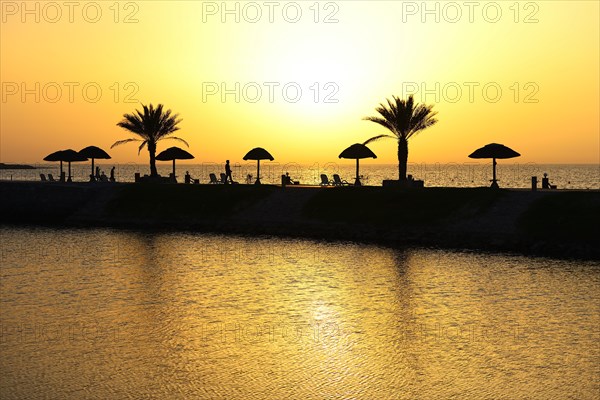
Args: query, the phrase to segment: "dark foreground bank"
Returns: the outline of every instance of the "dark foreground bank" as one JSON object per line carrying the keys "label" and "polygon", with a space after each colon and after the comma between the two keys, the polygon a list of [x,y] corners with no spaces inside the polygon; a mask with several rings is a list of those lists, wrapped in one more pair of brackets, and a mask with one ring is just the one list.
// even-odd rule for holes
{"label": "dark foreground bank", "polygon": [[367,187],[320,188],[229,185],[66,184],[27,182],[0,182],[0,222],[7,224],[35,224],[78,227],[99,226],[140,229],[178,229],[259,235],[281,235],[331,240],[348,240],[398,246],[408,245],[518,252],[524,254],[593,259],[600,259],[600,191],[528,191],[451,188],[431,188],[408,190]]}

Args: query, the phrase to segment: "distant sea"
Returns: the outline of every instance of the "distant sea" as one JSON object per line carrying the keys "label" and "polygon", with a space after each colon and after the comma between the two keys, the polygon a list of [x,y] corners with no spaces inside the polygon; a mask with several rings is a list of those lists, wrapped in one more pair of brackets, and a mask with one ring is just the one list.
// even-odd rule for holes
{"label": "distant sea", "polygon": [[[528,163],[524,164],[512,163],[500,160],[497,167],[497,172],[500,186],[507,188],[531,188],[531,176],[537,176],[539,187],[544,173],[548,174],[551,183],[561,189],[600,189],[600,164],[542,164]],[[409,163],[408,172],[416,179],[424,180],[426,187],[475,187],[488,186],[492,175],[492,167],[491,162],[474,162],[441,164]],[[333,174],[339,174],[343,179],[353,183],[355,174],[355,164],[321,163],[308,164],[267,162],[262,161],[261,166],[261,179],[263,183],[280,184],[282,174],[289,172],[290,176],[302,184],[320,184],[320,174],[326,174],[331,180]],[[398,179],[398,164],[374,164],[365,159],[360,166],[360,174],[364,185],[380,186],[383,179]],[[56,179],[59,175],[59,163],[45,164],[29,164],[38,168],[34,170],[0,170],[0,180],[40,181],[40,174],[52,174]],[[182,183],[186,170],[202,183],[209,183],[209,173],[224,173],[224,165],[215,163],[189,164],[177,164],[177,178]],[[109,176],[111,167],[115,165],[115,175],[118,182],[134,182],[134,173],[149,174],[149,164],[113,164],[102,162],[95,164]],[[245,184],[249,175],[256,176],[256,163],[232,163],[233,179]],[[72,163],[72,174],[74,181],[87,181],[91,170],[90,163]],[[172,169],[171,162],[161,162],[156,165],[160,175],[168,175]],[[63,171],[68,171],[66,162]]]}

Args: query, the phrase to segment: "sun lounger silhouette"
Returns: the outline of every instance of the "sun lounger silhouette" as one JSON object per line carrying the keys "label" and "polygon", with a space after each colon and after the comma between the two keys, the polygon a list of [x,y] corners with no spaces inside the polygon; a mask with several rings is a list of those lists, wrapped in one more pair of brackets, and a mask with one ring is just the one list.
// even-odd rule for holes
{"label": "sun lounger silhouette", "polygon": [[214,173],[210,173],[209,176],[210,180],[209,183],[212,184],[221,184],[221,181],[217,180],[216,175]]}
{"label": "sun lounger silhouette", "polygon": [[230,183],[233,184],[238,184],[238,182],[233,180],[230,182],[228,182],[227,177],[228,176],[224,173],[220,173],[220,182],[217,183],[226,184]]}
{"label": "sun lounger silhouette", "polygon": [[334,174],[333,177],[333,184],[336,186],[350,185],[349,184],[346,180],[342,180],[338,174]]}
{"label": "sun lounger silhouette", "polygon": [[322,186],[326,186],[333,185],[333,181],[329,181],[329,180],[326,174],[321,174],[320,177],[321,177],[321,181],[320,185]]}
{"label": "sun lounger silhouette", "polygon": [[47,180],[45,174],[40,174],[40,178],[42,182],[46,182]]}
{"label": "sun lounger silhouette", "polygon": [[48,174],[48,180],[51,182],[56,182],[56,181],[53,176],[52,174]]}

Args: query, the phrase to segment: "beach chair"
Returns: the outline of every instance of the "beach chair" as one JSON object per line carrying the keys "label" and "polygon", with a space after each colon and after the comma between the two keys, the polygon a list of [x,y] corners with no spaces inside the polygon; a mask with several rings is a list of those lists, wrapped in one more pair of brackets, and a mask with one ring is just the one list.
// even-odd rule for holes
{"label": "beach chair", "polygon": [[211,173],[209,174],[210,182],[208,183],[213,184],[219,184],[222,183],[218,180],[217,179],[215,174],[213,173]]}
{"label": "beach chair", "polygon": [[47,180],[45,174],[40,174],[40,178],[42,182],[47,182]]}
{"label": "beach chair", "polygon": [[320,186],[326,186],[333,185],[333,181],[329,181],[329,180],[326,174],[321,174],[320,177],[321,177],[321,181]]}
{"label": "beach chair", "polygon": [[333,177],[333,185],[338,186],[349,185],[349,184],[346,180],[342,180],[338,174],[334,174]]}
{"label": "beach chair", "polygon": [[52,174],[48,174],[48,180],[51,182],[56,182],[56,181],[53,176]]}

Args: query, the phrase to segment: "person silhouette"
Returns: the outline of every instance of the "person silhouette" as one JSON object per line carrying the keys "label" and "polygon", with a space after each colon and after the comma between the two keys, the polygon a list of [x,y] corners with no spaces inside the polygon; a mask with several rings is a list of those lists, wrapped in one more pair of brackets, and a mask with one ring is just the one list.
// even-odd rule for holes
{"label": "person silhouette", "polygon": [[116,181],[115,178],[115,168],[114,165],[111,169],[110,174],[110,180],[111,182],[115,182]]}
{"label": "person silhouette", "polygon": [[226,178],[225,183],[233,183],[232,175],[232,171],[230,165],[230,161],[228,160],[226,160],[225,169]]}
{"label": "person silhouette", "polygon": [[95,171],[95,176],[96,180],[98,180],[99,181],[101,176],[100,171],[100,169],[97,165]]}
{"label": "person silhouette", "polygon": [[544,177],[542,179],[542,189],[551,189],[551,186],[549,181],[548,174],[546,173],[544,173]]}
{"label": "person silhouette", "polygon": [[294,184],[298,184],[298,182],[292,180],[291,175],[290,177],[289,172],[286,171],[286,175],[285,173],[286,179],[286,184],[292,185]]}
{"label": "person silhouette", "polygon": [[185,183],[188,184],[192,183],[192,178],[190,174],[189,175],[189,171],[186,171],[185,178]]}

